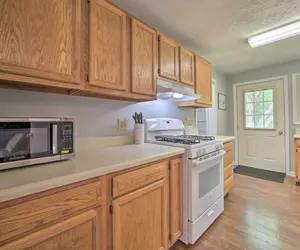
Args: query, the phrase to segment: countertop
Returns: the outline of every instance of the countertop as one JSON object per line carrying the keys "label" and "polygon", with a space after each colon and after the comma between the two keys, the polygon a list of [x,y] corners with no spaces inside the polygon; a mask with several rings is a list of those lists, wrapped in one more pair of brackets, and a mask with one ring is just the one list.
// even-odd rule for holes
{"label": "countertop", "polygon": [[71,160],[52,163],[2,171],[0,173],[0,202],[6,201],[47,190],[80,181],[107,174],[163,159],[182,154],[186,151],[182,148],[172,147],[146,143],[143,145],[129,145],[113,147],[77,151],[75,158]]}
{"label": "countertop", "polygon": [[223,141],[223,143],[224,143],[235,140],[235,137],[233,136],[215,136],[216,139],[219,139]]}
{"label": "countertop", "polygon": [[300,134],[295,134],[294,137],[296,139],[300,139]]}

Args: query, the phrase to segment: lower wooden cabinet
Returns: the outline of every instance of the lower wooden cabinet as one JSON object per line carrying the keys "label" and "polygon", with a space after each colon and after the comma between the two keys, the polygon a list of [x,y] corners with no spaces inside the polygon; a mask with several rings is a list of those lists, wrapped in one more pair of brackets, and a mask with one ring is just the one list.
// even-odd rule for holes
{"label": "lower wooden cabinet", "polygon": [[296,139],[295,142],[295,158],[294,156],[295,164],[295,171],[296,181],[298,185],[300,182],[300,139]]}
{"label": "lower wooden cabinet", "polygon": [[0,250],[19,250],[23,249],[32,250],[65,250],[69,249],[86,250],[166,250],[178,240],[183,231],[182,224],[183,211],[182,194],[182,158],[178,157],[138,167],[133,170],[126,170],[47,191],[0,204]]}
{"label": "lower wooden cabinet", "polygon": [[232,188],[234,183],[233,160],[233,142],[231,141],[224,143],[224,149],[226,152],[226,154],[224,156],[224,195],[228,194],[228,193]]}
{"label": "lower wooden cabinet", "polygon": [[90,250],[101,250],[100,246],[101,242],[98,238],[98,235],[100,223],[98,223],[99,219],[97,217],[100,212],[96,210],[90,210],[88,211],[48,227],[39,231],[35,233],[30,234],[11,243],[1,247],[2,250],[19,250],[24,249],[29,250],[42,250],[67,249]]}
{"label": "lower wooden cabinet", "polygon": [[168,193],[167,180],[163,179],[129,194],[123,196],[113,201],[113,250],[139,250],[141,249],[146,250],[160,250],[167,249],[168,221]]}
{"label": "lower wooden cabinet", "polygon": [[169,208],[170,220],[170,230],[169,245],[172,245],[179,239],[183,232],[183,196],[182,198],[183,192],[183,177],[182,173],[183,169],[182,161],[181,157],[170,161],[170,169],[169,173],[170,179],[169,198],[170,210]]}

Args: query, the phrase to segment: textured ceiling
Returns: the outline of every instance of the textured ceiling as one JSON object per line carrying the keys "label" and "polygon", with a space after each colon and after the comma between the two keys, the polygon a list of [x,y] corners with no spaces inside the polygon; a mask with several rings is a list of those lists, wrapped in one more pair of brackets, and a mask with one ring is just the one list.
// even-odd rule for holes
{"label": "textured ceiling", "polygon": [[247,37],[251,36],[300,19],[300,0],[110,0],[115,4],[167,35],[170,36],[180,43],[210,61],[217,70],[227,75],[230,75],[270,65],[287,62],[300,59],[300,36],[288,39],[253,49],[247,44]]}

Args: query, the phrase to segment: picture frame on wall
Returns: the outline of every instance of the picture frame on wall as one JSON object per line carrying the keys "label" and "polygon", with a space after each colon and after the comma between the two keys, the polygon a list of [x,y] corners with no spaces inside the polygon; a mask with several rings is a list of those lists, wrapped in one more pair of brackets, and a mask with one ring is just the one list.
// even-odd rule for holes
{"label": "picture frame on wall", "polygon": [[219,93],[218,94],[218,109],[223,110],[227,110],[227,96],[225,94]]}

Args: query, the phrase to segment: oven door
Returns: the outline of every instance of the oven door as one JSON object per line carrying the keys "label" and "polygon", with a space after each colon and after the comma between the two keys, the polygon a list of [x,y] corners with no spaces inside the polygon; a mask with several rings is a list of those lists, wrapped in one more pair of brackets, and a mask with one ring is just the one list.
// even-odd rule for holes
{"label": "oven door", "polygon": [[[59,119],[47,120],[43,118],[37,119],[16,118],[9,120],[0,119],[0,164],[1,162],[0,168],[6,168],[4,163],[17,163],[17,161],[24,161],[53,156],[58,155],[59,136],[58,138],[59,123]],[[15,167],[14,164],[10,164],[10,167]]]}
{"label": "oven door", "polygon": [[192,183],[188,186],[190,187],[189,194],[191,203],[189,207],[189,221],[193,222],[201,215],[215,202],[222,196],[224,195],[224,167],[223,160],[224,156],[224,152],[221,153],[213,157],[206,160],[200,161],[196,159],[190,161],[190,179]]}

